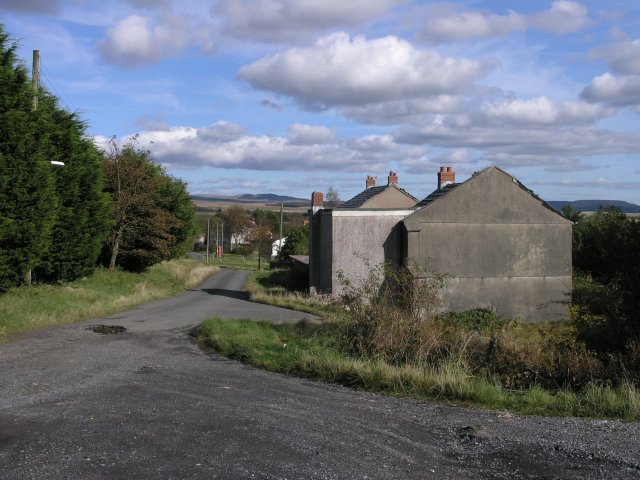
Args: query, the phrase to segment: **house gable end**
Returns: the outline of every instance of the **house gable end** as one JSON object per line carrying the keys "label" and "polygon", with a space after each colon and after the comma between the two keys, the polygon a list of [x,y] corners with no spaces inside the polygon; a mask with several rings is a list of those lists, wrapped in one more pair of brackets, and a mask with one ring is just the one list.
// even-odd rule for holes
{"label": "house gable end", "polygon": [[408,231],[418,231],[421,223],[463,223],[486,224],[570,224],[572,223],[537,197],[512,176],[497,167],[489,167],[448,191],[405,219],[404,223]]}
{"label": "house gable end", "polygon": [[413,207],[417,203],[417,199],[404,190],[393,184],[387,186],[373,187],[365,190],[349,200],[341,204],[338,209],[367,209],[371,208],[380,209],[404,209]]}

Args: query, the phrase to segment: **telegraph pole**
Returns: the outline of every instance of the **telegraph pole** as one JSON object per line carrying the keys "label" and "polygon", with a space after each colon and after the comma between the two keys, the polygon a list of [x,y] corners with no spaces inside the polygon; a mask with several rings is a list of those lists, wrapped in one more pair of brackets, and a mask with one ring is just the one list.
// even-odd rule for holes
{"label": "telegraph pole", "polygon": [[207,223],[206,242],[206,263],[208,266],[209,262],[209,247],[210,227],[210,219],[211,218],[207,217]]}
{"label": "telegraph pole", "polygon": [[278,255],[280,256],[281,255],[282,243],[283,223],[283,203],[281,203],[280,215],[279,242]]}
{"label": "telegraph pole", "polygon": [[[38,98],[40,82],[40,65],[39,50],[33,50],[32,69],[32,79],[33,101],[32,107],[33,111],[36,111],[38,107]],[[32,270],[30,267],[25,274],[25,280],[27,285],[31,285],[32,281]]]}
{"label": "telegraph pole", "polygon": [[33,111],[37,110],[38,106],[38,98],[40,83],[40,63],[39,50],[33,50],[32,73],[33,104]]}

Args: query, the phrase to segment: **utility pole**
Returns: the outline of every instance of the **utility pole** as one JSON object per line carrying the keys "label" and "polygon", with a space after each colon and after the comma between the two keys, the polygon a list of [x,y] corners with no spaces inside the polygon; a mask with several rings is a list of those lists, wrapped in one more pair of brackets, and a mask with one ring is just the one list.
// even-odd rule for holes
{"label": "utility pole", "polygon": [[281,253],[282,245],[283,223],[283,203],[281,203],[280,215],[279,242],[278,254],[280,257]]}
{"label": "utility pole", "polygon": [[40,83],[40,63],[39,50],[33,50],[32,76],[33,102],[33,111],[37,110],[38,106],[38,98]]}
{"label": "utility pole", "polygon": [[219,222],[217,222],[216,225],[216,258],[219,257],[220,257],[219,240]]}
{"label": "utility pole", "polygon": [[210,219],[211,218],[207,217],[207,223],[206,242],[206,263],[208,266],[209,262],[209,243],[210,231]]}
{"label": "utility pole", "polygon": [[220,257],[224,256],[223,255],[224,249],[224,222],[222,222],[221,225],[221,240],[222,246],[220,254]]}
{"label": "utility pole", "polygon": [[[39,50],[33,50],[32,69],[32,78],[33,100],[32,108],[35,112],[38,107],[38,98],[40,82],[40,65]],[[32,281],[32,270],[30,267],[25,274],[25,280],[27,285],[31,285]]]}

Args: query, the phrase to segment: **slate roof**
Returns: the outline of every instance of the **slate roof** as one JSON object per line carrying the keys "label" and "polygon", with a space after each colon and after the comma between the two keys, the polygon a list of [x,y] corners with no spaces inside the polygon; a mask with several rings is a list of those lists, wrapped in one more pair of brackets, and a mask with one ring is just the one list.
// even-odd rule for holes
{"label": "slate roof", "polygon": [[375,196],[385,191],[390,188],[395,188],[410,198],[417,202],[417,199],[403,189],[396,186],[392,184],[392,185],[377,186],[366,189],[357,195],[350,199],[340,204],[337,208],[344,209],[352,209],[361,207],[363,204]]}
{"label": "slate roof", "polygon": [[453,190],[462,183],[451,183],[453,184],[448,184],[441,188],[436,190],[430,194],[416,205],[412,209],[420,209],[428,205]]}

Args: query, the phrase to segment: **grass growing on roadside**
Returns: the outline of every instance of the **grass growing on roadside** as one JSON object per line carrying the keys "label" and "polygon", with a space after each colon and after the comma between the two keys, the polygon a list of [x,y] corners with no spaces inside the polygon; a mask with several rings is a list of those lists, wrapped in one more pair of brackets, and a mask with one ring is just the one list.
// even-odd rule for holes
{"label": "grass growing on roadside", "polygon": [[340,317],[342,310],[338,308],[327,299],[320,296],[311,296],[307,293],[290,289],[285,286],[291,277],[291,271],[275,269],[254,272],[249,278],[245,288],[250,294],[251,301],[314,314],[327,320],[334,320]]}
{"label": "grass growing on roadside", "polygon": [[5,341],[10,335],[42,327],[76,322],[94,317],[108,315],[148,301],[177,294],[186,288],[195,286],[202,282],[204,278],[213,272],[216,268],[191,260],[181,259],[161,263],[150,268],[145,273],[134,273],[118,271],[109,272],[100,268],[91,276],[85,279],[58,285],[38,285],[16,288],[0,295],[0,341]]}
{"label": "grass growing on roadside", "polygon": [[331,323],[316,325],[301,323],[294,325],[274,325],[246,320],[231,321],[214,318],[203,323],[199,331],[198,340],[222,355],[272,371],[320,380],[366,390],[421,399],[444,399],[494,409],[506,409],[525,414],[563,415],[619,418],[627,420],[640,420],[640,393],[633,386],[625,385],[618,388],[592,384],[579,393],[563,391],[553,393],[536,386],[521,392],[506,391],[484,379],[470,374],[463,364],[452,361],[437,366],[404,364],[397,366],[381,360],[364,360],[348,356],[340,352],[335,335],[336,325]]}

